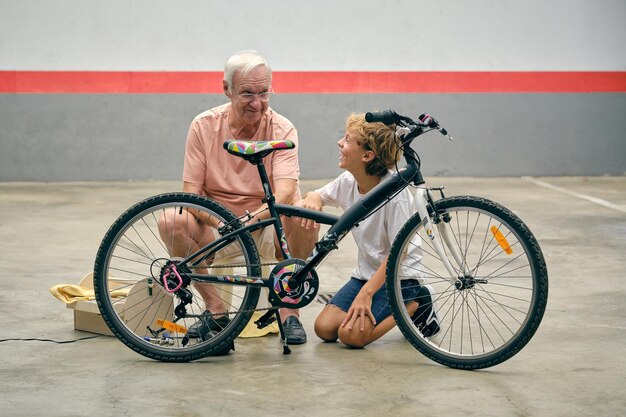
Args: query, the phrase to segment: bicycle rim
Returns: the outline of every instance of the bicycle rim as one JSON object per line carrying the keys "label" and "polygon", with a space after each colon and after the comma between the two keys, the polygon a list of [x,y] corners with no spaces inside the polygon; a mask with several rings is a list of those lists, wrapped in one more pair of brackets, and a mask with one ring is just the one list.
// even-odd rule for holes
{"label": "bicycle rim", "polygon": [[[466,275],[452,258],[449,247],[446,253],[463,281],[462,289],[448,281],[449,274],[436,252],[420,218],[416,214],[402,229],[392,247],[387,275],[387,289],[394,316],[399,327],[409,341],[421,352],[433,360],[450,367],[466,369],[485,368],[503,362],[517,353],[530,339],[537,329],[546,307],[548,287],[547,272],[542,253],[530,230],[512,213],[505,208],[486,199],[471,197],[455,197],[436,202],[441,214],[446,213],[453,244],[460,254]],[[418,326],[425,323],[419,319],[414,323],[410,313],[411,301],[402,297],[399,281],[411,278],[415,279],[423,286],[428,286],[439,323],[439,333],[426,338]]]}
{"label": "bicycle rim", "polygon": [[[208,308],[199,292],[204,290],[198,282],[184,287],[192,294],[191,302],[185,306],[186,316],[180,318],[175,311],[181,300],[182,293],[173,293],[166,290],[159,279],[162,269],[168,262],[189,256],[199,248],[194,242],[202,242],[207,233],[219,236],[213,230],[205,228],[201,237],[193,212],[199,216],[209,215],[225,223],[234,219],[233,215],[217,203],[199,196],[181,193],[174,193],[149,198],[129,209],[111,226],[99,249],[94,270],[94,290],[103,318],[114,334],[129,347],[144,356],[163,361],[188,361],[211,355],[227,353],[234,339],[246,325],[258,301],[260,288],[222,284],[211,285],[210,289],[220,300],[230,320],[228,324],[208,318],[212,331],[199,338],[189,338],[187,332]],[[187,266],[187,272],[260,276],[261,270],[254,242],[248,233],[243,233],[227,246],[211,254],[207,260],[197,267],[178,265],[182,276]],[[190,239],[182,244],[174,241],[172,230],[184,230]],[[165,213],[176,213],[175,217],[165,219]]]}

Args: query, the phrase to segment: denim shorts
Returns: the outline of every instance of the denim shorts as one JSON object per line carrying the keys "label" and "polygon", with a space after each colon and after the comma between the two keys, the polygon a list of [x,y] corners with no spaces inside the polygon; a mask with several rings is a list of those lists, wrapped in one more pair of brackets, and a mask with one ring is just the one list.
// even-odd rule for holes
{"label": "denim shorts", "polygon": [[[330,300],[328,304],[335,305],[343,311],[347,312],[358,294],[367,281],[352,277]],[[377,324],[387,317],[391,315],[391,311],[387,297],[385,286],[383,286],[373,295],[371,309]],[[403,298],[406,302],[417,298],[420,287],[419,281],[412,279],[402,280],[401,283]]]}

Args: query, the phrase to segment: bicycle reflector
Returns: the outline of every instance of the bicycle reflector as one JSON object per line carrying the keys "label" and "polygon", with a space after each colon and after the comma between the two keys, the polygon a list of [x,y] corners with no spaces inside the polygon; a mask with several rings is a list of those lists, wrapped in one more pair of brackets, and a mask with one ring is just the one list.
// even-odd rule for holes
{"label": "bicycle reflector", "polygon": [[171,321],[158,319],[156,324],[160,326],[164,329],[169,330],[169,331],[184,334],[186,334],[188,329]]}
{"label": "bicycle reflector", "polygon": [[507,255],[512,255],[513,251],[511,247],[505,237],[499,230],[496,226],[492,226],[490,230],[493,235],[500,246],[504,251]]}

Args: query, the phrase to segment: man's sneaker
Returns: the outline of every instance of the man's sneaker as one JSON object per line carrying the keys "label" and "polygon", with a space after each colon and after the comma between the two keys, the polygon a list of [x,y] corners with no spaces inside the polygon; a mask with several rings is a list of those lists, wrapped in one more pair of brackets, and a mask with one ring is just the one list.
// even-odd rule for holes
{"label": "man's sneaker", "polygon": [[287,344],[291,345],[295,345],[302,344],[306,343],[307,339],[306,333],[298,317],[294,316],[289,316],[283,324],[283,327],[286,339]]}
{"label": "man's sneaker", "polygon": [[415,313],[413,314],[412,319],[424,337],[432,337],[439,333],[440,329],[440,325],[436,310],[436,307],[431,296],[434,291],[430,285],[426,285],[421,287],[415,300],[419,305]]}
{"label": "man's sneaker", "polygon": [[[229,317],[227,315],[217,318],[212,318],[212,313],[208,311],[204,311],[199,318],[198,321],[188,328],[187,335],[190,338],[200,339],[201,341],[208,340],[213,337],[225,328],[230,321]],[[220,356],[227,355],[231,349],[235,351],[234,344],[232,341],[231,345],[213,354],[215,356]]]}

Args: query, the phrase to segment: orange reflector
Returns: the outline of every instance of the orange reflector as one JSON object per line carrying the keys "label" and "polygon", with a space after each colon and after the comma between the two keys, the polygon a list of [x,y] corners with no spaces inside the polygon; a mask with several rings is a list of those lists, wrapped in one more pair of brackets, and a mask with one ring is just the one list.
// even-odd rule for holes
{"label": "orange reflector", "polygon": [[510,255],[514,252],[513,251],[508,242],[504,236],[499,230],[496,226],[492,226],[491,231],[495,238],[498,243],[504,251],[506,254]]}
{"label": "orange reflector", "polygon": [[178,332],[176,333],[186,334],[187,332],[187,328],[183,326],[181,326],[173,322],[159,319],[158,321],[157,319],[157,324],[163,328],[168,330],[172,332]]}

